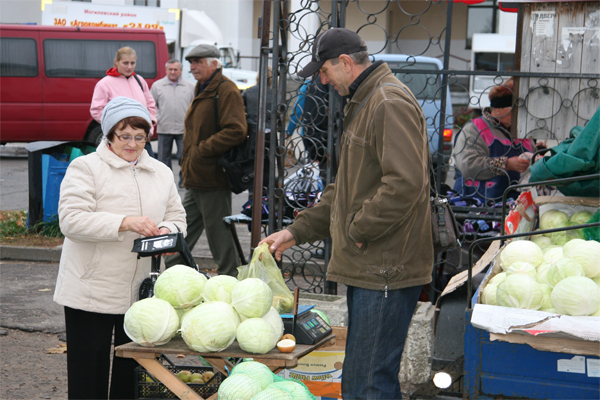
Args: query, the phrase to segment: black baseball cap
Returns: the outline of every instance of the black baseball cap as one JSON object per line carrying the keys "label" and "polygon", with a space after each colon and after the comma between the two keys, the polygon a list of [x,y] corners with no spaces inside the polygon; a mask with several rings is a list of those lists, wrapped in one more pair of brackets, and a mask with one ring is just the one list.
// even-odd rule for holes
{"label": "black baseball cap", "polygon": [[357,33],[345,28],[332,28],[318,35],[313,44],[312,51],[312,59],[298,74],[301,78],[306,78],[315,74],[327,60],[336,58],[343,54],[351,54],[362,51],[367,51],[367,47],[361,44],[361,38]]}

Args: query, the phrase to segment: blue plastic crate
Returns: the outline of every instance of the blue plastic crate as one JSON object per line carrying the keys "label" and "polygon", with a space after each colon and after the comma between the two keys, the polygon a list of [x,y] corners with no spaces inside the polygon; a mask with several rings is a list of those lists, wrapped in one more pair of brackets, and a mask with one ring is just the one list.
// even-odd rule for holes
{"label": "blue plastic crate", "polygon": [[[496,341],[491,341],[487,331],[473,327],[470,322],[473,310],[467,310],[465,321],[465,362],[464,393],[469,399],[496,399],[500,397],[526,399],[600,399],[600,375],[598,371],[600,361],[599,357],[536,350],[528,345]],[[558,363],[563,364],[574,357],[581,357],[578,364],[583,366],[583,371],[574,371],[570,372],[558,371]]]}

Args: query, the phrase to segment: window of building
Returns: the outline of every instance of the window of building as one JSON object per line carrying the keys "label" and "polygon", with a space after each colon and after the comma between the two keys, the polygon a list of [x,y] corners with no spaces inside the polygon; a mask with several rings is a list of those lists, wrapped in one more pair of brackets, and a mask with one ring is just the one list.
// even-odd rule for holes
{"label": "window of building", "polygon": [[155,43],[148,41],[110,41],[78,40],[46,39],[43,44],[46,75],[50,77],[72,77],[99,78],[104,77],[107,70],[113,66],[116,51],[122,47],[128,46],[136,50],[137,58],[135,72],[145,78],[157,78],[156,52]]}
{"label": "window of building", "polygon": [[139,6],[145,6],[156,7],[160,7],[160,0],[134,0],[134,5]]}
{"label": "window of building", "polygon": [[37,45],[35,39],[25,38],[5,38],[0,38],[0,76],[5,77],[34,77],[38,75]]}
{"label": "window of building", "polygon": [[467,28],[466,49],[471,49],[472,39],[474,33],[496,33],[497,31],[498,6],[496,0],[488,0],[478,4],[469,5],[467,17]]}

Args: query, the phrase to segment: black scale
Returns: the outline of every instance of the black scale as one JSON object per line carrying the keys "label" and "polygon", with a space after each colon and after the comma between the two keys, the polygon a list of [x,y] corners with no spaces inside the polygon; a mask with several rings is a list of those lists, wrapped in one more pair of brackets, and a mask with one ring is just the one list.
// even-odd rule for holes
{"label": "black scale", "polygon": [[296,343],[300,344],[313,345],[325,337],[330,335],[333,329],[317,314],[310,311],[311,306],[299,314],[289,317],[291,315],[281,316],[284,323],[284,334],[290,334],[294,335],[296,339]]}

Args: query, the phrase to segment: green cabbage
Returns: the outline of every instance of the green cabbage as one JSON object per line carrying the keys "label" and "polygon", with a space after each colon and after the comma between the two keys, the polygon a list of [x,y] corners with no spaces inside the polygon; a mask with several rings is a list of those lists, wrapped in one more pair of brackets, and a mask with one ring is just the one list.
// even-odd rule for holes
{"label": "green cabbage", "polygon": [[232,291],[232,305],[240,315],[249,318],[260,318],[266,314],[270,309],[272,305],[273,299],[272,291],[266,283],[257,278],[247,278],[235,285]]}
{"label": "green cabbage", "polygon": [[583,239],[572,239],[563,246],[563,254],[567,254],[571,249],[580,244],[585,242],[585,240]]}
{"label": "green cabbage", "polygon": [[239,324],[236,336],[241,349],[249,353],[264,354],[266,353],[275,347],[277,342],[275,338],[276,336],[274,329],[269,322],[261,318],[249,318]]}
{"label": "green cabbage", "polygon": [[294,400],[291,394],[284,390],[276,387],[268,388],[254,396],[251,400]]}
{"label": "green cabbage", "polygon": [[481,295],[481,299],[483,304],[492,305],[498,305],[496,297],[497,289],[498,285],[493,285],[491,282],[487,284],[483,290]]}
{"label": "green cabbage", "polygon": [[593,314],[600,308],[600,289],[597,284],[589,278],[578,276],[573,277],[569,277],[559,282],[552,291],[551,298],[552,304],[558,313],[576,316],[585,316]]}
{"label": "green cabbage", "polygon": [[262,391],[261,386],[250,376],[244,373],[239,373],[234,375],[232,374],[221,383],[218,390],[218,400],[250,400],[257,394]]}
{"label": "green cabbage", "polygon": [[239,281],[234,277],[227,275],[217,275],[219,276],[212,277],[206,284],[204,288],[203,295],[205,301],[222,301],[227,303],[231,303],[231,293],[233,288]]}
{"label": "green cabbage", "polygon": [[280,382],[275,382],[267,388],[277,388],[282,389],[288,392],[292,396],[293,400],[313,400],[314,398],[305,386],[299,383],[292,381],[278,381]]}
{"label": "green cabbage", "polygon": [[521,261],[525,261],[530,263],[536,268],[543,262],[543,253],[540,247],[536,244],[530,241],[524,240],[510,242],[502,251],[500,257],[500,263],[503,270],[506,271],[514,262]]}
{"label": "green cabbage", "polygon": [[192,350],[200,352],[214,352],[221,351],[228,347],[235,339],[236,331],[239,324],[239,317],[231,305],[224,302],[216,301],[201,304],[193,308],[190,312],[186,314],[181,327],[181,333],[185,342]]}
{"label": "green cabbage", "polygon": [[553,262],[549,261],[551,262],[546,262],[541,265],[537,270],[536,279],[537,282],[541,284],[548,284],[547,277],[547,275],[551,266],[552,266]]}
{"label": "green cabbage", "polygon": [[262,391],[274,382],[274,375],[270,369],[266,365],[256,361],[243,361],[235,366],[231,372],[231,376],[238,374],[244,374],[250,377],[257,383],[258,383]]}
{"label": "green cabbage", "polygon": [[535,243],[542,249],[543,249],[551,245],[551,240],[550,238],[543,235],[532,235],[530,240]]}
{"label": "green cabbage", "polygon": [[550,234],[551,239],[551,243],[554,245],[561,246],[561,247],[565,245],[570,239],[571,238],[567,236],[567,231],[562,231],[558,232],[554,232]]}
{"label": "green cabbage", "polygon": [[582,242],[578,242],[569,248],[568,252],[565,253],[565,257],[571,258],[579,263],[583,268],[586,277],[593,278],[600,276],[600,243],[593,240]]}
{"label": "green cabbage", "polygon": [[179,319],[176,311],[167,301],[155,298],[147,298],[136,302],[129,308],[124,317],[124,328],[125,332],[130,339],[141,346],[150,347],[162,345],[170,341],[175,335],[179,327]]}
{"label": "green cabbage", "polygon": [[495,275],[495,276],[491,278],[488,284],[491,285],[498,285],[505,280],[507,275],[505,272],[502,272]]}
{"label": "green cabbage", "polygon": [[[569,219],[568,215],[561,211],[553,209],[547,211],[541,216],[539,224],[541,230],[545,230],[558,228],[565,227]],[[546,236],[550,236],[552,234],[545,234]]]}
{"label": "green cabbage", "polygon": [[283,321],[280,315],[274,307],[271,307],[270,311],[264,316],[261,318],[270,323],[273,328],[275,333],[274,338],[275,342],[272,344],[274,348],[279,340],[280,340],[284,333],[284,326]]}
{"label": "green cabbage", "polygon": [[583,210],[584,211],[579,211],[574,213],[569,219],[569,222],[573,223],[576,225],[581,225],[586,223],[591,219],[592,215],[593,214],[589,211]]}
{"label": "green cabbage", "polygon": [[203,292],[207,279],[204,275],[194,269],[184,265],[174,265],[163,272],[156,281],[154,291],[156,297],[168,301],[174,308],[188,308],[200,304],[203,298]]}
{"label": "green cabbage", "polygon": [[551,287],[555,287],[560,281],[568,277],[575,276],[584,276],[584,271],[582,266],[577,262],[569,258],[564,258],[554,262],[550,267],[547,276],[547,282]]}
{"label": "green cabbage", "polygon": [[505,271],[507,276],[514,274],[523,274],[528,275],[535,279],[537,272],[536,268],[528,262],[522,261],[518,261],[513,263],[512,263],[510,267]]}
{"label": "green cabbage", "polygon": [[599,287],[600,285],[600,275],[599,277],[591,278]]}
{"label": "green cabbage", "polygon": [[551,295],[552,289],[553,291],[552,287],[547,284],[542,284],[541,282],[540,286],[544,294],[543,303],[541,307],[541,309],[549,309],[553,308],[550,297]]}
{"label": "green cabbage", "polygon": [[560,259],[564,258],[563,249],[562,247],[553,247],[544,252],[543,250],[543,263],[548,262],[556,261]]}
{"label": "green cabbage", "polygon": [[538,310],[542,305],[544,294],[542,289],[538,283],[530,276],[522,274],[511,274],[497,287],[496,298],[499,306],[507,307]]}

